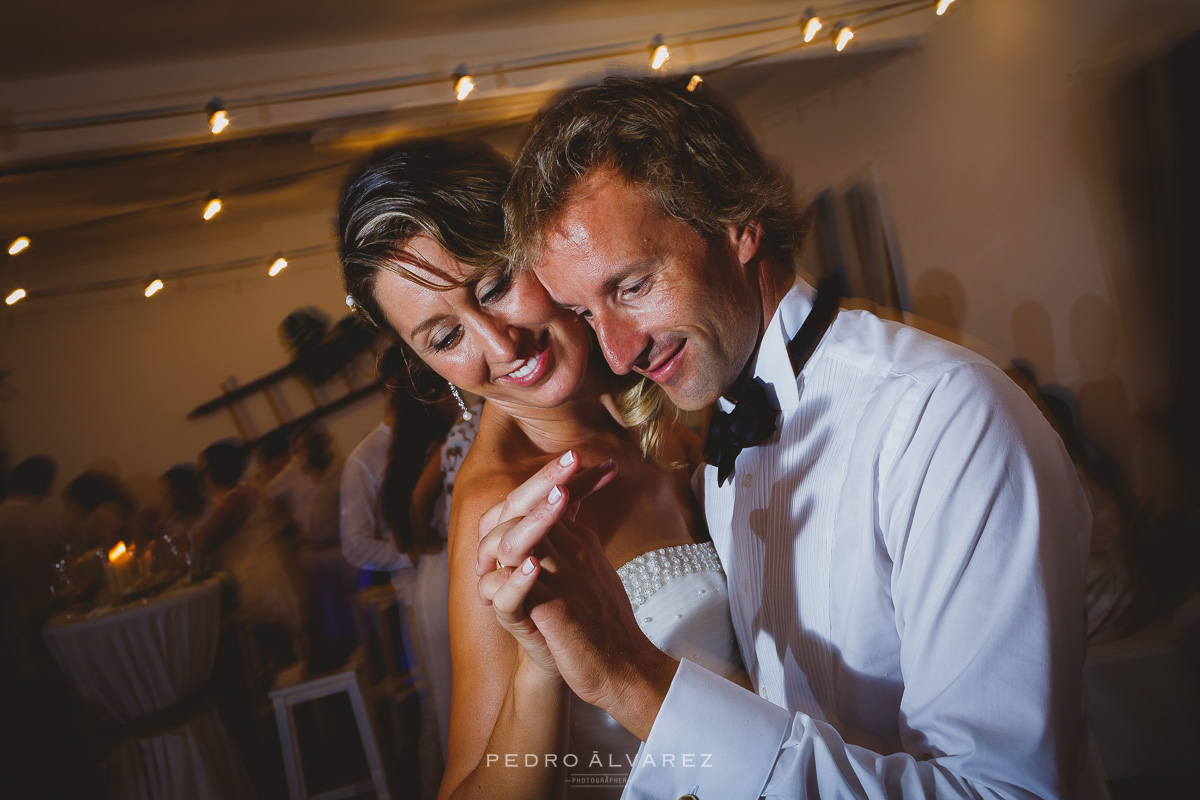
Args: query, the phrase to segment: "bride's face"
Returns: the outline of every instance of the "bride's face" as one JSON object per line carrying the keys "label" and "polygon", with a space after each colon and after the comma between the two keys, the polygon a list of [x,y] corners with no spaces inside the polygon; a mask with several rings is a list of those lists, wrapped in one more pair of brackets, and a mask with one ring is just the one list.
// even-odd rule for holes
{"label": "bride's face", "polygon": [[[556,306],[531,272],[488,274],[476,282],[442,291],[424,287],[403,276],[382,270],[375,282],[375,298],[390,323],[417,355],[439,374],[458,387],[494,401],[525,407],[554,408],[572,397],[583,383],[588,361],[588,334],[576,315]],[[467,277],[468,269],[451,257],[431,237],[417,236],[404,249],[420,266],[408,266],[410,271],[436,285],[451,285]]]}

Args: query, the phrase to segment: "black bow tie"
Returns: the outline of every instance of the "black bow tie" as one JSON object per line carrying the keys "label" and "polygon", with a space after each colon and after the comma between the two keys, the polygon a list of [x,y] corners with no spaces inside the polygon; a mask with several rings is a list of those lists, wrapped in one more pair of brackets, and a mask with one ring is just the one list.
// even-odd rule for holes
{"label": "black bow tie", "polygon": [[[719,487],[732,475],[737,456],[745,448],[760,445],[772,435],[776,428],[779,412],[771,386],[755,376],[744,387],[732,412],[714,411],[704,449],[704,457],[707,463],[717,466]],[[820,280],[812,309],[799,330],[787,346],[794,373],[799,374],[837,314],[839,294],[835,277]]]}
{"label": "black bow tie", "polygon": [[718,485],[722,485],[733,472],[737,456],[743,448],[757,446],[770,437],[776,427],[779,410],[774,406],[766,383],[756,376],[744,387],[732,412],[715,411],[711,420],[704,452],[705,460],[718,467]]}

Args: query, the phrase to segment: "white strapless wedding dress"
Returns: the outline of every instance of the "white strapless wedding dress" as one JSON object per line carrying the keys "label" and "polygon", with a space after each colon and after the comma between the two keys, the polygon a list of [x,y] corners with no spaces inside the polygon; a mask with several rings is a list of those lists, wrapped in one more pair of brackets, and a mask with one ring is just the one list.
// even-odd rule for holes
{"label": "white strapless wedding dress", "polygon": [[[730,615],[726,579],[712,543],[700,543],[662,548],[639,556],[617,570],[626,590],[640,628],[655,645],[676,659],[687,659],[719,675],[736,680],[744,674]],[[564,758],[568,774],[567,796],[601,800],[619,797],[641,742],[617,723],[610,715],[573,696],[570,707],[570,730],[568,750]]]}

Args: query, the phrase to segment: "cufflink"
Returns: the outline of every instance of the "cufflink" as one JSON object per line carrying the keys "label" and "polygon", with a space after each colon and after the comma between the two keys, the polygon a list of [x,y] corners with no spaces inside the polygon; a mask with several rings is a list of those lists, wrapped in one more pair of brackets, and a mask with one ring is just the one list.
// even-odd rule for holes
{"label": "cufflink", "polygon": [[699,800],[696,795],[692,794],[687,794],[679,797],[678,800]]}

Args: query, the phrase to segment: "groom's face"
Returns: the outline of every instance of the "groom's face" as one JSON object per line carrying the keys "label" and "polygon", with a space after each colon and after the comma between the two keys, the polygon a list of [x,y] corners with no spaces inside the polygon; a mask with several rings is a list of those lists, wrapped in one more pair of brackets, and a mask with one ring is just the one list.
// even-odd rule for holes
{"label": "groom's face", "polygon": [[748,242],[744,230],[730,229],[725,235],[707,236],[662,211],[647,193],[610,173],[596,172],[579,184],[558,220],[547,233],[536,273],[557,303],[583,316],[594,328],[604,356],[615,373],[637,372],[660,384],[674,403],[685,410],[704,408],[732,387],[756,344],[762,314],[756,275],[752,276],[746,264],[757,248],[757,241]]}

